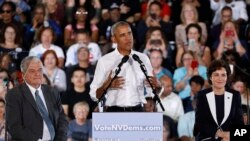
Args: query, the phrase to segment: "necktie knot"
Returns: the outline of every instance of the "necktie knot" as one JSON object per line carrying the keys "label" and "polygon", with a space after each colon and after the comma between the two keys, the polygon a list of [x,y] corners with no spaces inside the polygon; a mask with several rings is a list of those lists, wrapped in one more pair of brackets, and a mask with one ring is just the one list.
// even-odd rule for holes
{"label": "necktie knot", "polygon": [[39,91],[37,89],[35,92],[36,97],[38,94],[39,96]]}

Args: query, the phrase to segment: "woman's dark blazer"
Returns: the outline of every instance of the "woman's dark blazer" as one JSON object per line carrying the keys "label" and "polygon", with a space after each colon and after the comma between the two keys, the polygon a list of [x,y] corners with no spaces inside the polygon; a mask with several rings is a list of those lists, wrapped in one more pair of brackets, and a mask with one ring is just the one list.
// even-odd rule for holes
{"label": "woman's dark blazer", "polygon": [[200,91],[197,96],[197,104],[195,116],[195,120],[194,133],[196,140],[196,141],[209,140],[215,140],[215,135],[218,129],[219,128],[220,128],[224,131],[229,131],[231,126],[236,125],[244,125],[243,121],[241,105],[241,98],[239,92],[230,89],[226,89],[224,95],[224,117],[220,125],[218,125],[216,111],[215,97],[214,93],[211,88]]}

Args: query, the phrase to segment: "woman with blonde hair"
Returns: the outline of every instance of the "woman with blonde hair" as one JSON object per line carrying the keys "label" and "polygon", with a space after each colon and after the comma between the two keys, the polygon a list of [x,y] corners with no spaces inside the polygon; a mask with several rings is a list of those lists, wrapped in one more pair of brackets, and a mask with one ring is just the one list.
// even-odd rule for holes
{"label": "woman with blonde hair", "polygon": [[194,23],[198,23],[202,29],[201,42],[203,44],[205,44],[207,39],[207,32],[206,25],[203,23],[198,21],[198,13],[196,8],[191,4],[187,4],[189,3],[183,5],[180,17],[181,17],[181,21],[182,23],[176,26],[175,34],[175,38],[177,46],[178,47],[182,46],[186,44],[187,44],[187,39],[185,29],[189,24]]}

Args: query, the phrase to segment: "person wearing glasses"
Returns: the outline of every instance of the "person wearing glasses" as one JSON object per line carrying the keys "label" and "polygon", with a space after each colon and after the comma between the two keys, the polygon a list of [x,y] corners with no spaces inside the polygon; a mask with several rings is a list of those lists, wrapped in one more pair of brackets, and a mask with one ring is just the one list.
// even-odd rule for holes
{"label": "person wearing glasses", "polygon": [[98,34],[99,30],[97,26],[98,25],[92,24],[90,22],[90,18],[91,18],[88,12],[84,6],[78,6],[80,7],[76,7],[72,16],[74,18],[71,24],[69,24],[65,27],[64,32],[64,43],[65,47],[68,47],[75,43],[76,43],[76,31],[80,29],[84,29],[89,31],[91,36],[91,41],[95,42],[96,41],[98,40]]}
{"label": "person wearing glasses", "polygon": [[228,88],[226,86],[228,78],[231,73],[229,66],[224,61],[220,60],[214,60],[208,68],[207,72],[207,76],[211,85],[211,88],[206,89],[199,92],[197,96],[197,103],[196,108],[195,119],[194,134],[196,138],[196,141],[206,140],[211,141],[229,141],[230,133],[229,131],[232,126],[239,125],[244,125],[242,116],[241,99],[239,92]]}
{"label": "person wearing glasses", "polygon": [[36,5],[32,13],[32,20],[30,25],[29,23],[26,27],[24,42],[27,49],[28,50],[32,47],[33,47],[39,44],[39,41],[38,34],[41,29],[46,26],[47,27],[51,27],[55,33],[56,35],[55,45],[61,45],[60,42],[62,39],[63,34],[61,28],[56,22],[55,20],[51,19],[46,19],[46,8],[44,4],[40,3]]}
{"label": "person wearing glasses", "polygon": [[24,30],[23,25],[19,22],[14,19],[15,15],[16,7],[14,3],[10,1],[7,1],[3,2],[3,3],[0,8],[1,13],[0,16],[1,14],[0,21],[0,35],[3,36],[2,33],[3,35],[3,27],[7,24],[8,24],[12,23],[16,25],[16,27],[18,27],[20,34],[23,34]]}

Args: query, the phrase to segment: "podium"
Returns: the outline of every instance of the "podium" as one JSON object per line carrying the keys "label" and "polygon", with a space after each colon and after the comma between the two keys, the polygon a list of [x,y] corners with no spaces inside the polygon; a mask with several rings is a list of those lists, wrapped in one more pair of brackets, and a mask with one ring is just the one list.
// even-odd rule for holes
{"label": "podium", "polygon": [[108,112],[104,113],[93,113],[92,120],[93,118],[92,125],[92,140],[95,141],[162,141],[163,135],[163,115],[162,113],[158,113],[132,112],[123,112],[119,113],[115,112]]}

